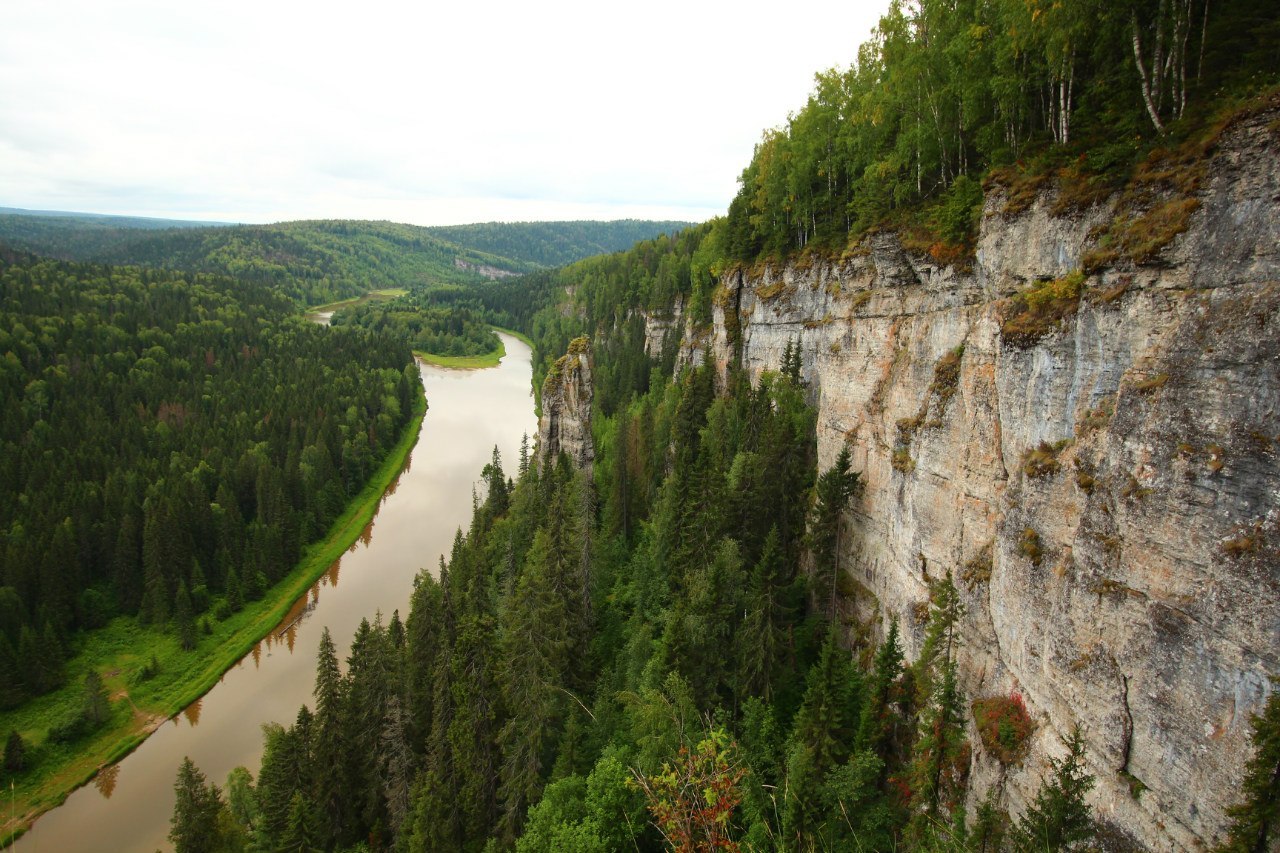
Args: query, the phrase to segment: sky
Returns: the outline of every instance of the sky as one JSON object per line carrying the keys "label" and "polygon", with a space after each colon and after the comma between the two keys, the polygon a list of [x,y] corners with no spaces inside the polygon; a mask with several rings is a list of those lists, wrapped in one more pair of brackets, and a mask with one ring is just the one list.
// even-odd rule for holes
{"label": "sky", "polygon": [[639,218],[701,221],[725,212],[760,134],[805,105],[816,72],[850,64],[888,2],[823,2],[794,6],[779,2],[662,0],[633,4],[561,0],[302,3],[283,0],[6,0],[0,45],[0,206],[252,223],[308,218],[385,219],[422,225],[494,221]]}

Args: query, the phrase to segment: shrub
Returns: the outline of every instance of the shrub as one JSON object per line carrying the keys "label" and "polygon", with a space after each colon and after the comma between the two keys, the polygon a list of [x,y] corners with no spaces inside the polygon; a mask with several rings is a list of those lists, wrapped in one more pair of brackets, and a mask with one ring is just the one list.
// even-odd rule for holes
{"label": "shrub", "polygon": [[1068,446],[1070,440],[1064,440],[1051,444],[1042,441],[1037,448],[1027,450],[1024,454],[1022,468],[1023,472],[1027,477],[1035,479],[1054,475],[1059,471],[1060,467],[1057,457],[1061,450]]}
{"label": "shrub", "polygon": [[973,711],[980,738],[987,751],[1006,766],[1019,762],[1025,753],[1029,737],[1034,727],[1021,696],[1016,690],[1007,697],[997,696],[976,700],[973,705]]}
{"label": "shrub", "polygon": [[992,543],[989,542],[972,558],[965,564],[961,573],[961,579],[966,585],[971,590],[980,583],[985,583],[989,581],[993,570],[993,552]]}
{"label": "shrub", "polygon": [[1026,527],[1019,540],[1017,548],[1018,552],[1030,560],[1034,565],[1039,566],[1043,557],[1043,548],[1039,534],[1034,528]]}
{"label": "shrub", "polygon": [[1077,270],[1061,278],[1036,284],[1013,297],[1008,302],[1001,325],[1001,339],[1015,347],[1030,347],[1058,327],[1061,321],[1076,314],[1086,277],[1082,271]]}

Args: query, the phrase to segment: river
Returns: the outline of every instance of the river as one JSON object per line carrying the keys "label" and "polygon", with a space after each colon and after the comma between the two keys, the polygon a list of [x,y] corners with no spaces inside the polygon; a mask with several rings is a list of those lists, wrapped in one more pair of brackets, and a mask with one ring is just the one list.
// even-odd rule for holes
{"label": "river", "polygon": [[449,553],[456,529],[469,525],[473,492],[496,444],[508,474],[515,475],[522,434],[536,435],[531,388],[531,353],[527,344],[502,333],[507,354],[498,367],[479,370],[451,370],[421,363],[420,372],[430,407],[404,471],[385,494],[375,516],[360,538],[294,606],[278,628],[228,671],[210,692],[157,730],[136,751],[72,794],[61,807],[44,814],[13,848],[20,852],[71,853],[78,851],[117,851],[130,853],[172,849],[167,837],[173,804],[175,774],[184,756],[190,756],[210,781],[222,786],[230,769],[243,764],[256,776],[262,748],[263,723],[292,724],[301,703],[311,705],[316,653],[323,628],[327,626],[344,662],[359,622],[380,610],[387,619],[397,608],[405,619],[414,576],[422,566],[436,573],[440,555]]}

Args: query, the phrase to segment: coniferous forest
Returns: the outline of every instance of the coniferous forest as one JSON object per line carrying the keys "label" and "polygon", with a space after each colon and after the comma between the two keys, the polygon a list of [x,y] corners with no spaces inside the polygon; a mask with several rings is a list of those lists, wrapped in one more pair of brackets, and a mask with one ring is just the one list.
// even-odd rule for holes
{"label": "coniferous forest", "polygon": [[[368,614],[343,661],[327,631],[320,645],[313,697],[289,724],[266,727],[261,764],[212,780],[188,759],[177,768],[171,839],[178,851],[1059,850],[1105,843],[1086,799],[1093,785],[1079,728],[1067,733],[1019,815],[970,794],[968,774],[976,744],[1006,767],[1020,762],[1034,724],[1018,692],[975,700],[961,690],[956,667],[964,605],[952,574],[930,581],[918,657],[907,659],[896,621],[879,638],[852,631],[835,614],[856,583],[842,567],[841,518],[864,486],[847,450],[819,470],[813,393],[803,379],[799,343],[754,381],[731,363],[720,380],[709,354],[678,352],[684,330],[709,330],[726,270],[844,252],[878,228],[896,229],[908,247],[947,265],[971,261],[985,192],[998,184],[1015,207],[1053,181],[1061,214],[1143,184],[1166,194],[1160,223],[1139,217],[1102,235],[1102,260],[1146,258],[1185,227],[1203,159],[1230,118],[1275,95],[1280,79],[1280,17],[1270,0],[895,0],[850,67],[819,73],[810,100],[758,144],[725,217],[553,270],[573,252],[562,232],[483,225],[431,230],[337,222],[93,236],[93,261],[47,260],[4,249],[0,263],[0,707],[13,708],[65,685],[67,661],[113,619],[133,619],[195,648],[201,628],[263,596],[342,512],[403,434],[421,392],[411,350],[466,357],[493,350],[492,324],[518,329],[535,341],[534,388],[552,387],[561,353],[591,352],[593,466],[530,451],[486,465],[470,522],[444,560],[417,575],[409,613]],[[1254,747],[1224,850],[1269,851],[1280,836],[1280,692],[1253,721]],[[352,296],[384,284],[408,285],[408,295],[344,310],[326,331],[298,317],[299,304]],[[72,744],[111,712],[100,680],[90,672],[82,708],[48,732],[49,743]],[[67,231],[27,225],[19,247],[74,258]],[[6,744],[4,772],[15,778],[40,758],[14,731]],[[470,268],[492,262],[524,275],[483,282]],[[662,342],[646,340],[646,317],[675,317]],[[591,245],[608,237],[588,227],[569,229]]]}
{"label": "coniferous forest", "polygon": [[[847,454],[819,473],[798,350],[753,386],[733,371],[717,394],[711,368],[688,366],[673,375],[677,327],[659,352],[646,352],[641,312],[662,313],[679,302],[695,329],[709,325],[720,273],[730,264],[818,249],[839,251],[871,227],[895,226],[944,261],[970,253],[985,178],[1032,189],[1052,177],[1085,199],[1114,192],[1168,146],[1207,144],[1220,115],[1275,85],[1280,26],[1269,4],[927,2],[893,5],[851,69],[821,73],[809,103],[759,145],[726,218],[561,270],[486,285],[478,297],[537,342],[536,385],[575,336],[587,334],[594,357],[594,470],[574,470],[566,460],[492,460],[486,495],[437,576],[420,574],[410,615],[362,625],[345,666],[322,644],[314,698],[292,725],[269,731],[259,776],[238,775],[225,799],[245,804],[229,822],[218,790],[190,767],[178,779],[183,801],[206,805],[174,814],[174,828],[224,826],[231,844],[264,849],[549,850],[675,849],[680,850],[1054,850],[1094,842],[1095,824],[1084,799],[1092,786],[1078,730],[1067,735],[1024,813],[1012,819],[990,798],[966,813],[970,717],[986,751],[1016,763],[1032,725],[1018,693],[970,703],[957,686],[955,629],[964,609],[950,575],[932,585],[921,654],[908,662],[893,625],[882,643],[844,635],[829,615],[848,580],[839,567],[839,516],[860,486]],[[1238,812],[1229,849],[1255,849],[1273,824],[1274,760],[1263,757]],[[1258,755],[1270,755],[1280,731],[1258,720]]]}
{"label": "coniferous forest", "polygon": [[[1059,179],[1082,199],[1118,191],[1143,163],[1183,144],[1203,144],[1220,114],[1275,85],[1280,27],[1270,3],[924,2],[894,4],[851,68],[821,73],[809,103],[759,145],[726,218],[614,254],[478,289],[478,299],[537,342],[536,385],[577,335],[588,335],[594,359],[594,469],[577,471],[566,458],[494,460],[485,470],[487,491],[438,573],[420,573],[408,619],[376,617],[362,625],[344,666],[327,637],[321,648],[313,700],[291,725],[270,730],[259,774],[237,772],[223,792],[192,767],[182,768],[173,830],[184,838],[220,836],[231,849],[578,850],[1056,850],[1096,841],[1081,734],[1070,732],[1024,813],[1013,819],[990,798],[966,813],[970,718],[987,752],[1016,763],[1032,724],[1018,693],[971,703],[956,684],[956,628],[964,609],[951,575],[932,584],[920,656],[906,661],[895,623],[881,642],[846,636],[830,614],[849,581],[840,568],[839,517],[861,485],[846,452],[826,471],[816,471],[813,419],[795,350],[754,386],[734,370],[718,394],[710,366],[675,367],[678,327],[659,350],[646,352],[642,312],[662,313],[679,302],[695,329],[709,325],[720,273],[730,264],[844,247],[872,227],[895,226],[943,260],[969,253],[986,179],[1026,186]],[[1274,821],[1275,703],[1255,727],[1259,750],[1227,849],[1262,850]]]}
{"label": "coniferous forest", "polygon": [[358,329],[326,332],[296,316],[294,304],[276,293],[209,276],[19,259],[0,265],[0,350],[4,351],[1,385],[6,401],[0,434],[0,528],[6,532],[1,558],[0,703],[9,708],[63,683],[62,663],[86,630],[100,627],[120,613],[160,626],[173,622],[185,646],[193,645],[196,621],[214,605],[231,611],[262,594],[296,563],[303,546],[324,533],[400,434],[414,407],[419,385],[404,340]]}

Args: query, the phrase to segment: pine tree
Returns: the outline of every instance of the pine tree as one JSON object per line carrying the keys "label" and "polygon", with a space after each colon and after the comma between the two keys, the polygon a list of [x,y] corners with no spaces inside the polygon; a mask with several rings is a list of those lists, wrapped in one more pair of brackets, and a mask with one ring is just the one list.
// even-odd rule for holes
{"label": "pine tree", "polygon": [[1093,837],[1095,829],[1090,809],[1084,799],[1095,784],[1095,779],[1084,767],[1084,738],[1077,725],[1063,742],[1068,754],[1062,759],[1050,758],[1051,777],[1044,780],[1034,800],[1010,833],[1013,848],[1020,853],[1039,853],[1046,850],[1060,850]]}
{"label": "pine tree", "polygon": [[1246,764],[1242,786],[1243,802],[1230,808],[1227,813],[1232,820],[1227,841],[1218,848],[1223,853],[1265,853],[1275,847],[1280,834],[1280,691],[1272,691],[1261,716],[1254,715],[1251,720],[1254,755]]}

